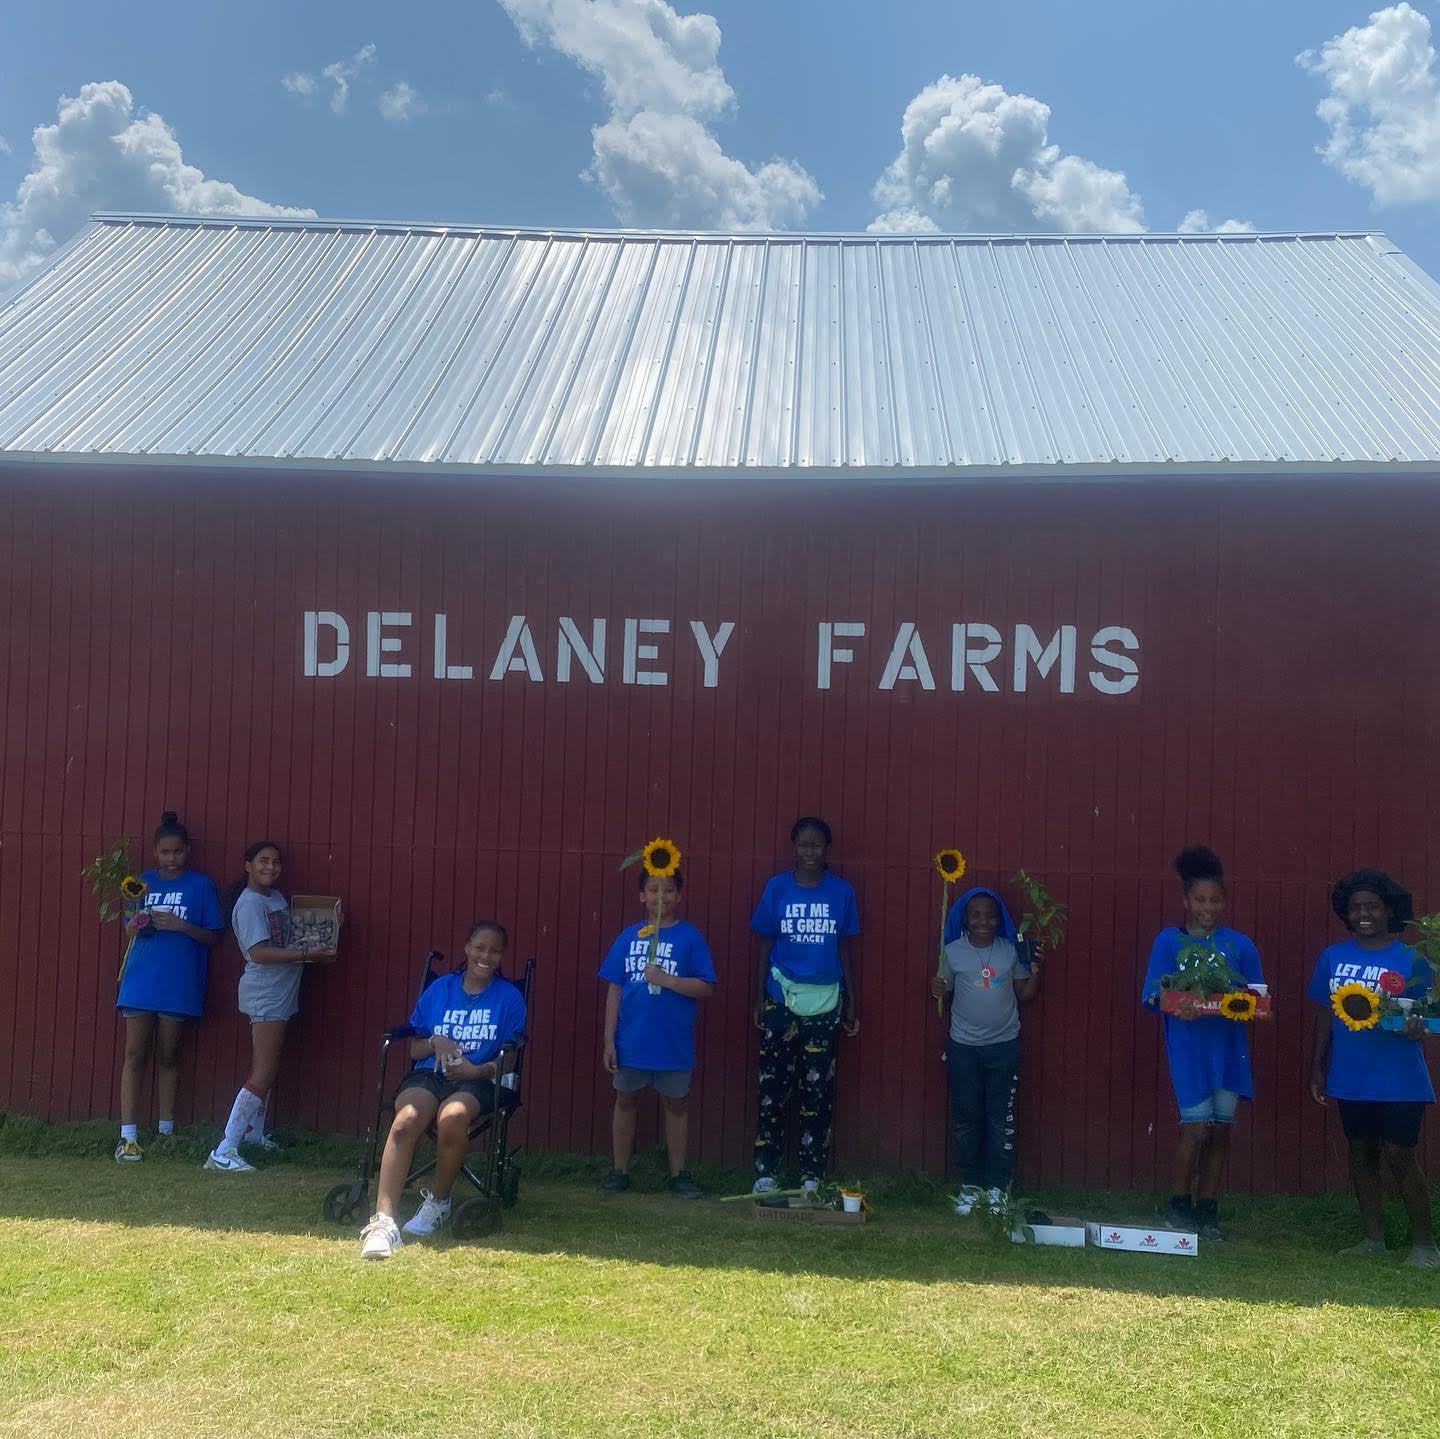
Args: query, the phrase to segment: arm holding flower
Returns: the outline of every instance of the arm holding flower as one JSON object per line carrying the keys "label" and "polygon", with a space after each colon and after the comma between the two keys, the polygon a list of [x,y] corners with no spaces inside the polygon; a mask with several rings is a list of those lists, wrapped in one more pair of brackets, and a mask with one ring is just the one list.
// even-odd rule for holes
{"label": "arm holding flower", "polygon": [[659,964],[651,960],[644,969],[644,979],[648,983],[690,998],[703,999],[712,995],[716,987],[714,983],[698,978],[672,975]]}

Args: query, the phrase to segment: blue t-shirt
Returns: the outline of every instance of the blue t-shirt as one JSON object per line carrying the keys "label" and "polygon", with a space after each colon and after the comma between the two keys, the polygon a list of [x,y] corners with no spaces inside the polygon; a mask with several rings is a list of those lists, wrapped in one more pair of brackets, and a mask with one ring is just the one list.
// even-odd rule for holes
{"label": "blue t-shirt", "polygon": [[[599,977],[621,988],[615,1040],[618,1064],[625,1067],[646,1070],[690,1070],[695,1064],[694,1026],[699,1000],[664,988],[652,995],[644,977],[651,938],[638,935],[648,920],[626,928],[611,946],[599,970]],[[708,944],[695,926],[683,920],[661,928],[656,942],[656,963],[673,976],[717,982]]]}
{"label": "blue t-shirt", "polygon": [[[859,932],[858,912],[853,888],[847,881],[826,870],[817,886],[800,886],[791,870],[776,875],[768,881],[749,925],[756,934],[774,939],[769,962],[796,983],[829,984],[842,980],[838,941]],[[776,1003],[784,1000],[779,987],[767,972],[765,992]]]}
{"label": "blue t-shirt", "polygon": [[[1336,1099],[1433,1102],[1435,1096],[1421,1044],[1400,1032],[1375,1028],[1353,1032],[1332,1015],[1332,1044],[1325,1092]],[[1307,991],[1308,996],[1329,1008],[1333,991],[1341,985],[1358,981],[1380,995],[1379,977],[1388,970],[1400,974],[1412,996],[1425,993],[1433,982],[1431,965],[1407,945],[1395,938],[1384,950],[1366,949],[1352,938],[1326,948],[1319,957]]]}
{"label": "blue t-shirt", "polygon": [[[1183,1108],[1201,1102],[1218,1089],[1230,1090],[1245,1098],[1253,1098],[1253,1085],[1248,1045],[1248,1024],[1211,1014],[1187,1020],[1166,1013],[1163,1018],[1167,1056],[1177,1105]],[[1162,931],[1153,943],[1142,991],[1142,1003],[1153,1006],[1158,1002],[1161,977],[1176,971],[1178,956],[1183,947],[1197,937],[1173,926]],[[1248,984],[1264,982],[1259,956],[1254,944],[1246,935],[1222,925],[1213,932],[1213,943]]]}
{"label": "blue t-shirt", "polygon": [[[181,932],[156,930],[150,937],[133,939],[117,997],[117,1007],[171,1013],[195,1017],[202,1015],[210,949]],[[206,875],[188,870],[171,879],[163,879],[156,870],[146,870],[140,877],[149,888],[143,907],[169,911],[192,925],[219,932],[224,928],[215,887]]]}
{"label": "blue t-shirt", "polygon": [[[462,1050],[467,1061],[477,1065],[490,1062],[505,1043],[523,1032],[526,1022],[526,1003],[518,988],[500,975],[493,976],[482,992],[471,994],[463,988],[464,970],[437,978],[421,994],[410,1017],[410,1025],[422,1036],[440,1035],[452,1039]],[[432,1053],[417,1061],[413,1068],[434,1070],[436,1061]]]}

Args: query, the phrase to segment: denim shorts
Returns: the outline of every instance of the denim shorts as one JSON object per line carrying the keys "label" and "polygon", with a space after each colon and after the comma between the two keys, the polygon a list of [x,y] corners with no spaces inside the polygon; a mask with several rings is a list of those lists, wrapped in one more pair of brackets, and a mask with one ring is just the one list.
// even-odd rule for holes
{"label": "denim shorts", "polygon": [[1197,1103],[1187,1106],[1180,1106],[1180,1120],[1181,1124],[1208,1123],[1229,1124],[1233,1122],[1239,1099],[1237,1092],[1226,1089],[1217,1089]]}
{"label": "denim shorts", "polygon": [[692,1070],[649,1070],[619,1066],[613,1076],[613,1087],[617,1092],[631,1093],[644,1089],[647,1085],[654,1088],[663,1097],[677,1099],[685,1097],[690,1087]]}
{"label": "denim shorts", "polygon": [[119,1011],[122,1017],[128,1020],[154,1016],[158,1018],[177,1023],[183,1023],[198,1017],[194,1016],[172,1012],[129,1007],[122,1007]]}

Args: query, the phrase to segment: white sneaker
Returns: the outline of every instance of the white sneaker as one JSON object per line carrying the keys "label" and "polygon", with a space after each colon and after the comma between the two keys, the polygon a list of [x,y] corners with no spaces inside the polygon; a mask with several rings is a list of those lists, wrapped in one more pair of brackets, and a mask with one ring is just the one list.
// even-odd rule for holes
{"label": "white sneaker", "polygon": [[249,1129],[240,1142],[245,1145],[254,1147],[266,1153],[278,1151],[281,1147],[271,1136],[261,1131]]}
{"label": "white sneaker", "polygon": [[236,1151],[218,1148],[210,1153],[203,1165],[203,1169],[236,1173],[245,1172],[255,1172],[255,1168]]}
{"label": "white sneaker", "polygon": [[117,1144],[114,1154],[115,1161],[119,1163],[131,1163],[140,1162],[143,1158],[143,1152],[137,1141],[122,1139]]}
{"label": "white sneaker", "polygon": [[752,1194],[772,1193],[776,1191],[778,1187],[776,1180],[770,1176],[760,1176],[755,1181],[752,1187]]}
{"label": "white sneaker", "polygon": [[954,1213],[961,1217],[969,1217],[980,1197],[980,1191],[975,1186],[963,1186],[954,1198]]}
{"label": "white sneaker", "polygon": [[432,1235],[450,1219],[451,1203],[450,1199],[438,1200],[429,1190],[421,1189],[422,1204],[415,1214],[403,1227],[403,1234],[422,1237]]}
{"label": "white sneaker", "polygon": [[361,1256],[370,1260],[388,1259],[397,1250],[403,1247],[403,1238],[392,1217],[376,1213],[362,1231]]}

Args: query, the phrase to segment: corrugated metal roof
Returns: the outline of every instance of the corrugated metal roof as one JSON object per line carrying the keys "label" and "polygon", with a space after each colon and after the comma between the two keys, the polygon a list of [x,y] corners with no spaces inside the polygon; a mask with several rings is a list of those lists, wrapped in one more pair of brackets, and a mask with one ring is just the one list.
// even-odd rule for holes
{"label": "corrugated metal roof", "polygon": [[482,473],[699,472],[902,474],[1067,473],[1421,467],[1440,465],[1440,288],[1379,235],[907,237],[534,232],[432,225],[103,216],[0,309],[0,458],[451,468]]}

